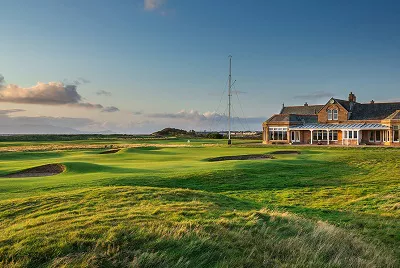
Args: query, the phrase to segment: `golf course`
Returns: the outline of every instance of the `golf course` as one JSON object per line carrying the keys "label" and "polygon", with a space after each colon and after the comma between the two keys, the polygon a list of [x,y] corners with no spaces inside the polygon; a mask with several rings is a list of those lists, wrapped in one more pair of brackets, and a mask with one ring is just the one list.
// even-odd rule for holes
{"label": "golf course", "polygon": [[400,149],[376,147],[262,146],[260,141],[233,141],[233,146],[227,146],[223,140],[193,139],[135,140],[97,140],[24,142],[0,141],[0,267],[400,267]]}

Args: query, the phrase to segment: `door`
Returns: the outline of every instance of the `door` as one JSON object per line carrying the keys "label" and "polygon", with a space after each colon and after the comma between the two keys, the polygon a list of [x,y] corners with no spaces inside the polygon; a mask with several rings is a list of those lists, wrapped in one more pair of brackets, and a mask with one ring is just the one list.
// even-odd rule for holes
{"label": "door", "polygon": [[291,142],[294,143],[299,143],[300,141],[300,131],[291,131]]}

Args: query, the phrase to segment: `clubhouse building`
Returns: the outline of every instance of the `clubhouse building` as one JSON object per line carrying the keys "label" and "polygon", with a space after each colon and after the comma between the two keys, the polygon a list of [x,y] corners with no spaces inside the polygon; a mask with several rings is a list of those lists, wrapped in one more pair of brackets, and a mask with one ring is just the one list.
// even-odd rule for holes
{"label": "clubhouse building", "polygon": [[374,101],[367,103],[357,103],[355,95],[351,92],[347,100],[332,98],[324,105],[309,105],[306,103],[302,106],[283,106],[279,114],[275,114],[263,123],[263,143],[268,144],[302,144],[345,145],[377,145],[400,146],[399,140],[400,132],[400,102],[375,103]]}

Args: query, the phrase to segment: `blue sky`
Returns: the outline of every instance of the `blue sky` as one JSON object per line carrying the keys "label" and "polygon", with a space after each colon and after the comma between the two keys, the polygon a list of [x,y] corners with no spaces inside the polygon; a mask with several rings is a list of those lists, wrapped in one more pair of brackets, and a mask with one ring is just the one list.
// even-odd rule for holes
{"label": "blue sky", "polygon": [[[236,90],[246,92],[239,95],[245,116],[252,129],[261,129],[262,121],[280,110],[281,104],[325,103],[331,96],[346,98],[350,90],[355,92],[360,102],[374,101],[399,100],[400,70],[400,2],[396,1],[221,1],[140,0],[120,1],[3,0],[1,4],[0,27],[0,74],[4,77],[3,88],[11,84],[18,85],[13,91],[20,90],[29,95],[30,90],[45,90],[33,97],[18,100],[14,97],[0,101],[0,121],[6,122],[9,129],[23,119],[27,122],[43,119],[39,124],[61,126],[75,118],[79,124],[69,123],[68,127],[85,131],[113,130],[118,132],[139,133],[148,132],[167,126],[202,129],[209,129],[215,118],[219,118],[220,125],[214,128],[224,128],[225,97],[218,111],[220,97],[226,85],[229,53],[233,56],[233,75],[236,82]],[[65,102],[36,100],[51,88],[45,85],[57,81],[73,85],[81,98],[73,96]],[[235,97],[235,116],[244,117]],[[100,104],[101,108],[87,107],[81,103]],[[38,81],[46,84],[36,88]],[[83,125],[82,118],[90,122]],[[239,123],[236,128],[243,129]]]}

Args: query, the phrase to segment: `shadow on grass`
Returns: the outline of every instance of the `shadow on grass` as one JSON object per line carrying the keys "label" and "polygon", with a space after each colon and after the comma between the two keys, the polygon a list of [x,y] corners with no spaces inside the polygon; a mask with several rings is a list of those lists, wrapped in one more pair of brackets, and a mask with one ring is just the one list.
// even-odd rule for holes
{"label": "shadow on grass", "polygon": [[60,158],[64,156],[64,153],[58,152],[0,152],[0,161],[12,161],[33,160],[41,160],[49,158]]}
{"label": "shadow on grass", "polygon": [[145,147],[129,148],[124,151],[124,153],[131,153],[146,154],[165,155],[175,155],[179,154],[178,152],[174,151],[175,152],[165,151],[165,148],[155,147],[148,146],[150,147]]}
{"label": "shadow on grass", "polygon": [[127,173],[149,173],[152,171],[150,170],[142,169],[130,168],[126,168],[107,165],[103,165],[90,163],[86,162],[64,162],[66,163],[62,163],[67,167],[67,173],[70,174],[76,173],[77,174],[98,173],[100,172],[103,173],[112,173],[116,174]]}
{"label": "shadow on grass", "polygon": [[359,167],[350,166],[344,163],[311,160],[293,159],[285,160],[282,159],[270,162],[260,161],[247,161],[228,166],[231,169],[217,169],[209,171],[205,170],[196,173],[172,174],[163,174],[158,177],[156,174],[149,176],[133,177],[123,177],[107,180],[108,185],[152,186],[157,187],[180,188],[185,188],[215,192],[246,190],[275,190],[289,188],[339,186],[351,184],[350,178],[356,174],[368,175],[367,171]]}

